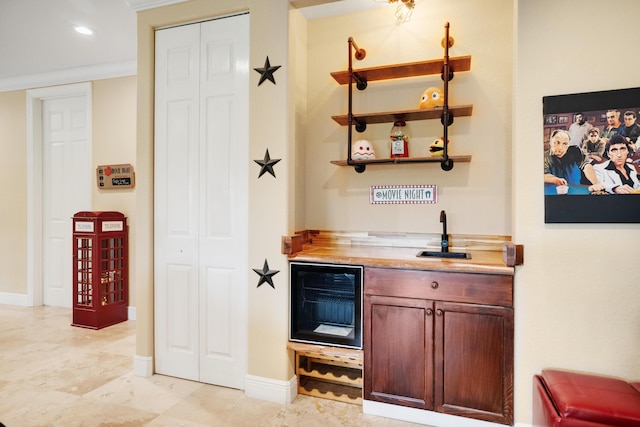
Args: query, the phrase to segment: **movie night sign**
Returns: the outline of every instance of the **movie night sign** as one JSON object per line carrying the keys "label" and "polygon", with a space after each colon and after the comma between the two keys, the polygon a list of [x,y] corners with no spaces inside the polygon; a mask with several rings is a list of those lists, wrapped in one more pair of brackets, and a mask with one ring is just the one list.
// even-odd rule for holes
{"label": "movie night sign", "polygon": [[433,185],[403,185],[399,186],[370,186],[370,204],[414,204],[437,203],[437,186]]}

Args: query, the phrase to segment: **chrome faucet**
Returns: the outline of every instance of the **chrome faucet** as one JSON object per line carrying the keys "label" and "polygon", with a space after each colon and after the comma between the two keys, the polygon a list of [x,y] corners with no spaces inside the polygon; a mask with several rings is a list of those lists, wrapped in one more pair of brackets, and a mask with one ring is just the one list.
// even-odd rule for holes
{"label": "chrome faucet", "polygon": [[449,244],[447,230],[447,221],[446,214],[444,210],[443,209],[440,213],[440,221],[443,225],[443,230],[441,238],[441,252],[449,252]]}

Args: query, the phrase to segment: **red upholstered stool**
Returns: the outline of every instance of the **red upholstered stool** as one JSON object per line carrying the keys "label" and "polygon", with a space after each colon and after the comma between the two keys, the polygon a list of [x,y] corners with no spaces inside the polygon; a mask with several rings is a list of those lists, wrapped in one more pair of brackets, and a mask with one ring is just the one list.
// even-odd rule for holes
{"label": "red upholstered stool", "polygon": [[533,406],[533,426],[538,427],[601,427],[605,426],[628,427],[640,427],[640,382],[630,383],[620,379],[589,374],[547,369],[542,371],[541,375],[534,375]]}

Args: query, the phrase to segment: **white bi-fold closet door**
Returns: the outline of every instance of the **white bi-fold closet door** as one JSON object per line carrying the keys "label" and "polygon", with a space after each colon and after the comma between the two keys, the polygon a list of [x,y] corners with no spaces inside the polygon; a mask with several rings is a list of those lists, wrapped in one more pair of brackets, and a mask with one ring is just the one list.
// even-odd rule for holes
{"label": "white bi-fold closet door", "polygon": [[247,369],[248,191],[248,108],[249,14],[245,14],[156,31],[154,182],[154,273],[155,365],[157,373],[214,384],[243,389]]}

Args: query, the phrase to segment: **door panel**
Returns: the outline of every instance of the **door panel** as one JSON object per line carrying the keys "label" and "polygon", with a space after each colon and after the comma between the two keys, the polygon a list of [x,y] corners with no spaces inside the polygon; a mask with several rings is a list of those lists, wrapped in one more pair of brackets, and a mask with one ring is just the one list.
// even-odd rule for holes
{"label": "door panel", "polygon": [[58,97],[42,101],[43,166],[43,305],[71,308],[72,298],[72,217],[76,212],[91,209],[91,186],[92,180],[88,125],[85,96]]}
{"label": "door panel", "polygon": [[512,412],[509,396],[512,391],[509,387],[513,373],[513,346],[513,309],[503,307],[437,302],[436,306],[435,345],[436,410],[455,415],[469,415],[475,418],[493,422],[510,423]]}
{"label": "door panel", "polygon": [[203,23],[201,27],[201,143],[200,160],[201,183],[200,198],[201,204],[199,248],[201,273],[200,286],[203,302],[200,327],[202,340],[201,363],[201,381],[244,389],[247,358],[247,348],[248,216],[248,90],[249,20],[247,14]]}
{"label": "door panel", "polygon": [[229,96],[223,97],[212,97],[207,99],[205,111],[207,127],[205,136],[207,143],[204,149],[206,153],[203,157],[203,165],[205,189],[203,196],[205,203],[202,208],[210,214],[204,217],[205,229],[204,233],[207,238],[228,239],[232,237],[231,220],[231,197],[233,191],[230,173],[231,162],[230,149],[233,143],[230,137],[230,124],[232,102]]}
{"label": "door panel", "polygon": [[199,380],[198,313],[197,217],[198,146],[199,34],[199,26],[185,26],[166,31],[157,31],[156,36],[156,93],[154,167],[154,258],[155,318],[156,372],[193,380]]}
{"label": "door panel", "polygon": [[192,332],[197,326],[196,320],[192,314],[197,312],[194,308],[192,302],[194,299],[190,292],[190,284],[193,280],[194,273],[192,268],[181,266],[169,266],[167,275],[168,281],[168,293],[169,298],[162,302],[166,303],[166,319],[168,334],[168,346],[173,349],[180,352],[186,352],[190,354],[195,355],[197,351],[197,343]]}
{"label": "door panel", "polygon": [[207,328],[204,343],[206,357],[215,357],[216,355],[227,356],[230,352],[230,336],[229,332],[232,327],[231,322],[231,309],[233,302],[230,297],[232,293],[231,280],[231,270],[227,269],[214,269],[210,268],[206,270],[207,278],[204,298],[205,304],[206,325],[220,325],[216,328]]}
{"label": "door panel", "polygon": [[[365,360],[364,399],[424,409],[433,409],[433,361],[432,354],[433,302],[425,300],[366,295],[365,300],[364,317],[365,337]],[[397,356],[400,350],[403,357]]]}
{"label": "door panel", "polygon": [[167,271],[167,292],[162,294],[157,302],[158,307],[164,308],[162,319],[157,319],[160,323],[157,327],[165,330],[164,344],[166,345],[166,350],[162,360],[163,365],[170,366],[170,375],[193,380],[198,380],[198,372],[194,368],[193,364],[197,362],[198,352],[197,321],[197,296],[193,294],[193,286],[189,285],[194,282],[196,274],[193,267],[180,265],[169,265]]}
{"label": "door panel", "polygon": [[[248,105],[248,14],[164,30],[156,31],[156,128],[155,151],[155,226],[156,368],[158,372],[236,388],[243,388],[247,356],[247,315],[248,139],[247,127]],[[172,346],[169,330],[188,332],[194,338],[193,353]],[[186,277],[172,277],[162,274],[167,265],[180,266],[190,272]],[[164,315],[170,310],[175,310],[175,324]],[[184,293],[182,297],[168,295],[170,289]],[[183,320],[183,307],[188,307],[188,321]]]}
{"label": "door panel", "polygon": [[167,212],[167,232],[169,236],[180,238],[196,238],[197,217],[195,209],[197,206],[196,195],[191,191],[184,190],[194,186],[197,180],[196,170],[198,143],[194,128],[198,125],[197,108],[194,100],[178,100],[168,101],[165,121],[167,140],[163,151],[159,152],[157,146],[156,151],[158,162],[171,161],[169,165],[157,171],[157,175],[164,175],[165,181],[165,201],[171,207]]}

